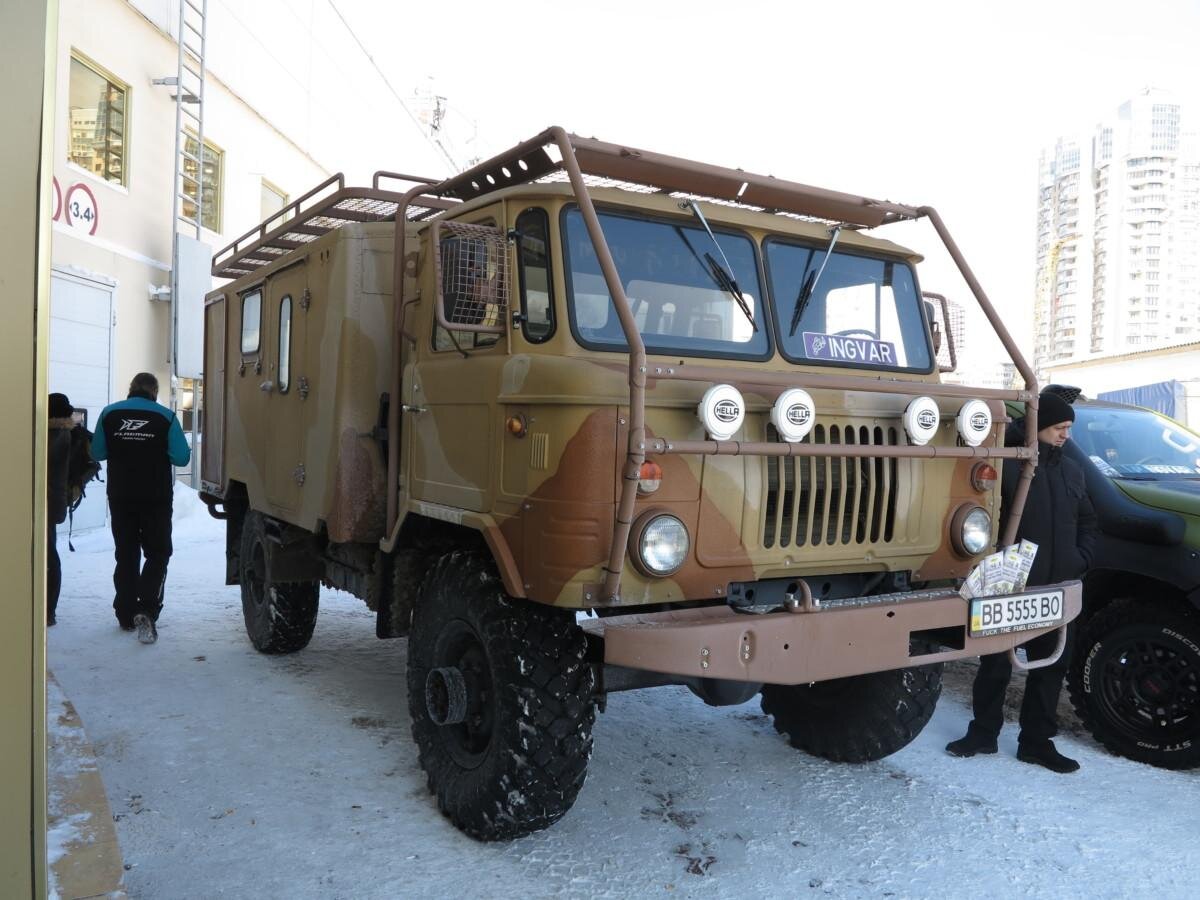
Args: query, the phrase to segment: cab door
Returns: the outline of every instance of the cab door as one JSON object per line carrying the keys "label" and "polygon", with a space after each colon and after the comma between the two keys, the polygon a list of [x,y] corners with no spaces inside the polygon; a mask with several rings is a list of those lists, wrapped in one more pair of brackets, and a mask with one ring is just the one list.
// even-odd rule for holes
{"label": "cab door", "polygon": [[507,326],[508,250],[504,233],[496,224],[503,221],[503,209],[498,205],[477,211],[468,221],[453,220],[433,227],[431,238],[435,255],[433,305],[441,309],[439,314],[427,306],[422,315],[423,330],[411,365],[405,367],[403,427],[405,432],[412,475],[412,494],[415,498],[465,510],[484,511],[491,508],[497,471],[497,396],[501,390],[501,374],[507,359],[505,333]]}
{"label": "cab door", "polygon": [[263,452],[266,494],[270,503],[286,511],[299,511],[305,477],[305,419],[308,385],[304,375],[306,336],[306,311],[308,304],[307,265],[301,262],[273,275],[268,282],[264,298],[264,367],[260,389],[265,395],[264,435]]}

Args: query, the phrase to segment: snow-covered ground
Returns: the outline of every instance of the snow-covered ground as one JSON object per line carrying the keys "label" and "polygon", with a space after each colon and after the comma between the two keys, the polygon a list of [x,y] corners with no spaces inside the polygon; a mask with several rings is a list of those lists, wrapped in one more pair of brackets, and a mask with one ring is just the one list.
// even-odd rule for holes
{"label": "snow-covered ground", "polygon": [[296,655],[269,658],[254,651],[243,632],[238,589],[224,586],[224,531],[187,489],[177,491],[174,551],[158,645],[144,646],[118,628],[111,612],[111,541],[105,532],[77,536],[73,555],[62,538],[64,585],[57,626],[49,632],[49,663],[93,740],[125,855],[131,897],[740,897],[1200,897],[1200,871],[1191,860],[1200,801],[1200,772],[1165,772],[1109,756],[1087,738],[1061,737],[1058,745],[1084,765],[1077,775],[1059,776],[1015,761],[1015,726],[1006,727],[998,756],[952,759],[942,749],[969,721],[962,678],[953,679],[930,725],[912,745],[882,762],[860,766],[833,765],[790,749],[755,704],[711,709],[680,687],[612,695],[597,723],[588,780],[574,809],[553,829],[509,844],[479,844],[461,835],[440,816],[425,786],[409,736],[404,684],[406,641],[376,641],[372,616],[359,599],[327,590],[311,646]]}

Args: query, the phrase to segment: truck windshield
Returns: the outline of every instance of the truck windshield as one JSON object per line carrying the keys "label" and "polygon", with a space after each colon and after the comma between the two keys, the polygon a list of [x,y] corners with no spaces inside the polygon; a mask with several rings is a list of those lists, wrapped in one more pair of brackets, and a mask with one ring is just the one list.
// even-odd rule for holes
{"label": "truck windshield", "polygon": [[[765,327],[756,327],[704,258],[713,248],[713,241],[702,227],[602,211],[599,219],[643,341],[650,352],[761,359],[771,352]],[[580,211],[571,207],[564,215],[564,246],[569,289],[571,326],[581,344],[599,349],[627,350],[626,341]],[[733,271],[729,273],[740,288],[743,304],[755,321],[761,322],[762,294],[753,242],[744,235],[714,230],[714,235]]]}
{"label": "truck windshield", "polygon": [[1166,417],[1145,409],[1096,406],[1076,404],[1076,420],[1070,436],[1101,471],[1110,477],[1146,480],[1188,478],[1200,478],[1200,436]]}
{"label": "truck windshield", "polygon": [[[865,257],[846,252],[832,251],[819,279],[814,279],[828,248],[789,243],[771,238],[764,245],[781,349],[787,358],[797,363],[926,372],[933,368],[929,340],[912,269],[905,261]],[[802,312],[794,329],[790,327],[797,305]],[[815,283],[808,293],[804,287],[811,278]]]}

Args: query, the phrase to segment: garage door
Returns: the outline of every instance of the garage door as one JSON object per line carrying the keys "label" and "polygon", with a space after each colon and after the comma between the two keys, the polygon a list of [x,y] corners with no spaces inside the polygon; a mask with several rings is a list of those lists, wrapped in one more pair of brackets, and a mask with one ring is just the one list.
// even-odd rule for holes
{"label": "garage door", "polygon": [[[111,400],[112,317],[113,285],[54,270],[51,285],[51,318],[49,338],[49,391],[65,393],[76,408],[87,408],[89,427],[93,429],[101,411]],[[80,531],[105,526],[107,511],[104,484],[94,481],[89,487],[86,498],[74,515],[74,531]]]}

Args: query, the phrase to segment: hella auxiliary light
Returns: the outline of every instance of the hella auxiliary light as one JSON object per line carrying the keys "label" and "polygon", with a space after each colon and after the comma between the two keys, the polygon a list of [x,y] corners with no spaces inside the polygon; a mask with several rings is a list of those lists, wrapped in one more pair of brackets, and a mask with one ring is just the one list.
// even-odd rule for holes
{"label": "hella auxiliary light", "polygon": [[960,508],[952,518],[950,534],[952,546],[959,555],[968,557],[975,556],[987,549],[991,541],[992,520],[990,514],[982,507],[966,505]]}
{"label": "hella auxiliary light", "polygon": [[987,437],[991,430],[993,421],[991,412],[986,403],[977,399],[966,401],[960,410],[956,420],[958,431],[965,444],[972,447],[979,446]]}
{"label": "hella auxiliary light", "polygon": [[745,419],[745,403],[742,394],[730,384],[718,384],[710,387],[703,396],[698,406],[697,413],[709,436],[716,441],[729,441],[740,429]]}
{"label": "hella auxiliary light", "polygon": [[690,548],[690,541],[687,529],[681,520],[672,515],[659,511],[649,511],[641,516],[635,523],[631,534],[632,556],[636,568],[645,575],[655,577],[667,576],[678,570],[686,558]]}
{"label": "hella auxiliary light", "polygon": [[919,396],[910,401],[903,414],[903,423],[907,436],[912,444],[922,446],[928,443],[935,436],[940,423],[940,411],[935,401],[930,396]]}
{"label": "hella auxiliary light", "polygon": [[794,388],[783,391],[777,399],[770,413],[770,420],[783,440],[790,443],[800,442],[811,430],[815,421],[815,405],[810,395],[802,389]]}

